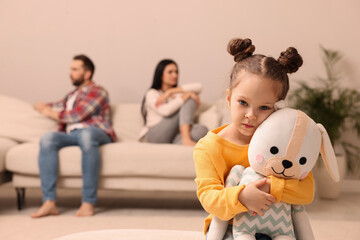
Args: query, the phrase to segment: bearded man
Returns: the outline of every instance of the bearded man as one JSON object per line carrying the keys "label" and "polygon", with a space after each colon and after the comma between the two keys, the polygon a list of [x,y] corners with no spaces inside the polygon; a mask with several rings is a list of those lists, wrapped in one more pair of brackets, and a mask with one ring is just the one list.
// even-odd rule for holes
{"label": "bearded man", "polygon": [[116,137],[112,127],[110,106],[107,91],[93,82],[92,77],[94,73],[95,67],[92,61],[86,55],[77,55],[73,59],[70,69],[70,77],[75,90],[66,95],[64,99],[53,103],[37,103],[33,106],[38,112],[45,116],[53,119],[59,122],[59,131],[46,133],[40,140],[39,165],[43,204],[31,217],[36,218],[51,215],[58,215],[58,211],[56,205],[56,185],[58,174],[58,152],[61,148],[69,146],[79,146],[82,152],[82,176],[83,180],[82,193],[82,203],[75,216],[91,216],[95,213],[94,208],[97,198],[97,192],[100,164],[100,157],[99,146],[115,141]]}

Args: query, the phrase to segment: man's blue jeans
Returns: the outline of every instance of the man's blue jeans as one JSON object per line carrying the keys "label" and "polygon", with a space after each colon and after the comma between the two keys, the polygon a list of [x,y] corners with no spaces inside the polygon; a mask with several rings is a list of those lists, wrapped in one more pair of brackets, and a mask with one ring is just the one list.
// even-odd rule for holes
{"label": "man's blue jeans", "polygon": [[112,142],[111,138],[100,128],[90,127],[89,128],[77,129],[69,133],[59,132],[50,132],[41,137],[40,143],[39,164],[41,184],[43,195],[43,203],[47,200],[56,201],[56,183],[58,175],[58,152],[61,148],[69,146],[79,146],[82,152],[82,175],[83,179],[82,194],[82,202],[85,202],[95,204],[97,199],[97,191],[100,166],[100,157],[99,146],[108,143]]}

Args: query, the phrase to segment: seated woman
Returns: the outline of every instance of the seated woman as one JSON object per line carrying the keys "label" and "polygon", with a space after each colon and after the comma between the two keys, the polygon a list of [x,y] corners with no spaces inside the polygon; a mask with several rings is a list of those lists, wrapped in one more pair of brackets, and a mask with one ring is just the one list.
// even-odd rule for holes
{"label": "seated woman", "polygon": [[177,64],[172,60],[166,59],[159,62],[156,68],[152,85],[150,89],[146,93],[142,102],[141,110],[144,120],[144,126],[140,134],[140,141],[155,143],[171,143],[194,146],[199,139],[206,135],[208,130],[205,126],[193,123],[195,112],[200,103],[199,94],[202,89],[202,85],[198,83],[185,84],[178,87],[178,69]]}

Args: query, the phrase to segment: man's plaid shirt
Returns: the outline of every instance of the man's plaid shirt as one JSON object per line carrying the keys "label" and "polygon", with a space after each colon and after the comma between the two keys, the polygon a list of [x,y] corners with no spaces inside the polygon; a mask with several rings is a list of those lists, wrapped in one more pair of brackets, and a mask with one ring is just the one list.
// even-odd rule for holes
{"label": "man's plaid shirt", "polygon": [[[66,131],[66,124],[81,123],[86,127],[91,126],[97,127],[103,130],[116,142],[116,136],[112,126],[111,116],[111,112],[108,95],[105,89],[92,83],[85,86],[79,88],[71,92],[65,96],[65,98],[57,102],[47,104],[59,112],[59,119],[60,123],[59,127],[59,131]],[[72,110],[66,112],[66,106],[68,98],[73,95],[75,91],[79,91],[78,95],[75,102]]]}

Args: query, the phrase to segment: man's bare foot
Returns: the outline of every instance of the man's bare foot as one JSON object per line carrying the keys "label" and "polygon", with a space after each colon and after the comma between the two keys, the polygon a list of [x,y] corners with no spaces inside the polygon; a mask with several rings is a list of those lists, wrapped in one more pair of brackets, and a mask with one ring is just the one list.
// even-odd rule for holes
{"label": "man's bare foot", "polygon": [[182,139],[182,145],[187,146],[195,146],[196,144],[196,142],[195,142],[190,139]]}
{"label": "man's bare foot", "polygon": [[77,217],[92,216],[95,214],[94,205],[86,202],[83,202],[80,207],[78,211],[77,210],[76,215]]}
{"label": "man's bare foot", "polygon": [[55,201],[48,200],[43,203],[43,204],[38,210],[38,211],[32,214],[31,215],[32,218],[38,218],[46,216],[54,215],[58,215],[59,213],[56,207],[56,205]]}

